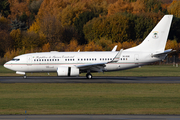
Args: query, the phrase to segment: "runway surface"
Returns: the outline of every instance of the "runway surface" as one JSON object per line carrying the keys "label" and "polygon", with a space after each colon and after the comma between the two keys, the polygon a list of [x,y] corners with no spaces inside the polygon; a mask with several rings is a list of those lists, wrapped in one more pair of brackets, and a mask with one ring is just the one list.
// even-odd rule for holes
{"label": "runway surface", "polygon": [[1,115],[0,118],[0,120],[179,120],[180,118],[180,116],[173,115],[175,116],[169,115]]}
{"label": "runway surface", "polygon": [[86,77],[28,77],[25,79],[22,77],[0,77],[0,83],[180,83],[180,77],[93,77],[93,79],[86,79]]}

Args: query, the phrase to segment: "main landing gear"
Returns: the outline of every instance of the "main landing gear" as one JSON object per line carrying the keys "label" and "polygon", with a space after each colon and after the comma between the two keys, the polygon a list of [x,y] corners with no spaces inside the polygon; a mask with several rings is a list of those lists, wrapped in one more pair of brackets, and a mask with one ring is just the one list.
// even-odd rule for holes
{"label": "main landing gear", "polygon": [[87,79],[92,79],[92,74],[91,73],[87,73],[86,76]]}
{"label": "main landing gear", "polygon": [[22,77],[25,79],[28,77],[25,75]]}

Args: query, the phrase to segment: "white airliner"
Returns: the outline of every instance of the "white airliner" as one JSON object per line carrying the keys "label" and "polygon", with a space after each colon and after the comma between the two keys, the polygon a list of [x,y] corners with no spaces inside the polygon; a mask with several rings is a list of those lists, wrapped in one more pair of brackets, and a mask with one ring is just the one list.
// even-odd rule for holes
{"label": "white airliner", "polygon": [[57,76],[77,76],[81,73],[87,73],[86,76],[88,79],[92,78],[91,72],[98,72],[115,71],[133,68],[148,64],[154,62],[162,60],[168,55],[166,54],[173,52],[173,49],[165,50],[165,47],[171,24],[173,15],[165,15],[161,20],[149,34],[141,44],[135,47],[128,49],[124,50],[116,51],[117,46],[116,45],[112,51],[90,52],[55,52],[57,51],[24,54],[16,57],[9,61],[4,64],[4,67],[14,71],[18,74],[22,74],[26,79],[26,73],[45,72],[57,72]]}

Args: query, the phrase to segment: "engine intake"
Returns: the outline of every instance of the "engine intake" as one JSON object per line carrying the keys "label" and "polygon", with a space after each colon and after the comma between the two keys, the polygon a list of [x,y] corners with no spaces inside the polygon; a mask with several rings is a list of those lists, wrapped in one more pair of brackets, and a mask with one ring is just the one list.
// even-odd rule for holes
{"label": "engine intake", "polygon": [[57,75],[60,76],[78,76],[79,74],[79,69],[75,67],[61,66],[62,67],[58,67],[57,71]]}

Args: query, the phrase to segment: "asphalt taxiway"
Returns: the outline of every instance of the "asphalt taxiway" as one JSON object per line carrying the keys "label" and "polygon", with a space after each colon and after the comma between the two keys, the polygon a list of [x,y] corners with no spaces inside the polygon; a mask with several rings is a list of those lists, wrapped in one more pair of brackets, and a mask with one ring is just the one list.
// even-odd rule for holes
{"label": "asphalt taxiway", "polygon": [[93,77],[93,79],[86,79],[86,77],[38,77],[30,76],[25,79],[22,77],[0,77],[0,83],[180,83],[180,77]]}

